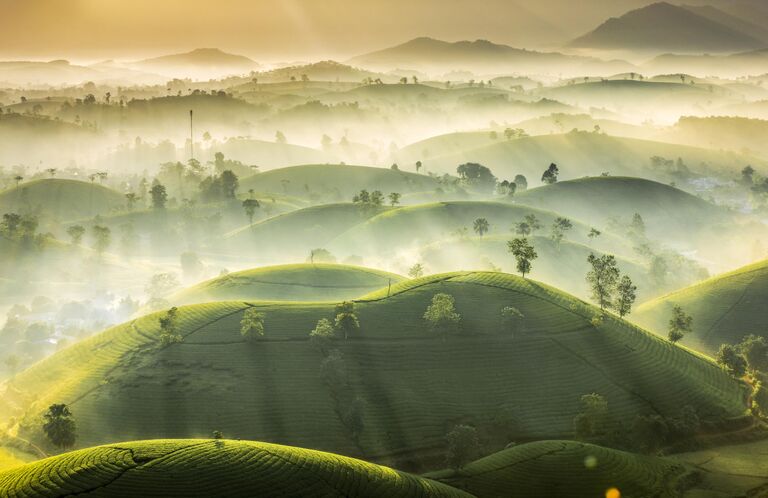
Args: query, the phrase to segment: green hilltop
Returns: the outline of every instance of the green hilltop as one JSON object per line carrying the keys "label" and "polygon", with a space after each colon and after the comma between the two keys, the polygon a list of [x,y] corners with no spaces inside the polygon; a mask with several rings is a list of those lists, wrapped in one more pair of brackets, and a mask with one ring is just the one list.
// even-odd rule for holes
{"label": "green hilltop", "polygon": [[396,160],[403,164],[410,164],[421,159],[427,171],[455,173],[457,166],[467,162],[476,162],[490,168],[497,177],[512,180],[518,173],[526,176],[530,186],[537,185],[543,172],[551,162],[560,165],[560,179],[568,179],[599,175],[605,172],[615,175],[640,176],[665,181],[673,179],[674,170],[652,168],[651,157],[657,156],[676,161],[679,157],[692,170],[702,173],[716,172],[737,175],[746,164],[765,166],[765,160],[739,153],[654,141],[612,136],[599,133],[577,131],[562,134],[534,136],[508,140],[501,135],[495,143],[481,147],[468,148],[456,153],[443,154],[430,149],[425,156],[423,149],[405,149],[405,153],[396,156]]}
{"label": "green hilltop", "polygon": [[0,212],[12,212],[42,214],[57,220],[65,221],[75,219],[92,217],[96,215],[106,215],[116,208],[121,208],[125,203],[125,198],[121,193],[104,186],[91,182],[53,178],[29,181],[0,192]]}
{"label": "green hilltop", "polygon": [[[355,306],[361,329],[347,340],[335,339],[331,345],[342,354],[328,366],[327,358],[307,337],[320,318],[334,318],[333,303],[220,302],[180,307],[177,329],[183,341],[165,346],[160,342],[159,312],[118,326],[76,344],[40,362],[8,381],[0,408],[0,420],[19,419],[20,437],[40,442],[41,434],[27,430],[30,420],[52,403],[68,403],[78,422],[78,444],[91,445],[129,439],[201,437],[216,429],[231,437],[263,440],[336,452],[408,469],[440,466],[445,431],[457,422],[476,426],[486,454],[501,449],[510,441],[571,437],[581,395],[596,392],[605,397],[616,420],[628,420],[638,414],[676,415],[687,404],[705,419],[724,423],[745,414],[747,389],[709,359],[658,338],[621,320],[609,316],[596,323],[597,309],[551,287],[510,275],[484,272],[458,272],[406,281],[360,298]],[[422,317],[434,294],[452,294],[461,318],[460,334],[443,339],[429,330]],[[264,339],[248,344],[240,334],[242,315],[251,308],[264,314]],[[512,305],[525,317],[514,332],[502,319],[501,308]],[[358,401],[343,405],[339,393]],[[357,424],[351,425],[347,413],[356,413]]]}
{"label": "green hilltop", "polygon": [[263,267],[231,273],[201,283],[170,296],[169,301],[175,305],[229,300],[294,301],[340,301],[354,298],[394,283],[402,281],[403,277],[395,274],[373,269],[339,264],[315,263],[317,264],[294,264]]}
{"label": "green hilltop", "polygon": [[693,333],[684,338],[683,342],[692,347],[712,354],[724,343],[736,344],[746,336],[752,334],[766,336],[768,332],[768,314],[765,307],[768,300],[768,260],[764,260],[657,298],[638,307],[632,319],[636,322],[661,335],[666,335],[669,320],[672,315],[672,308],[678,304],[693,317]]}
{"label": "green hilltop", "polygon": [[[457,230],[467,230],[466,235],[471,235],[474,221],[479,218],[486,218],[490,226],[489,235],[505,234],[511,239],[517,236],[510,230],[527,215],[535,215],[543,227],[539,233],[549,234],[550,227],[556,218],[562,216],[568,217],[569,213],[559,213],[517,203],[486,201],[446,201],[406,206],[388,210],[352,226],[345,232],[338,235],[329,242],[328,247],[332,251],[350,250],[364,257],[369,254],[395,254],[398,250],[418,247],[454,235]],[[597,249],[631,255],[631,248],[622,240],[606,232],[593,243]],[[576,219],[571,219],[574,228],[565,235],[568,240],[586,244],[590,242],[587,236],[591,228]]]}
{"label": "green hilltop", "polygon": [[406,497],[434,497],[457,498],[472,496],[441,483],[359,460],[322,452],[258,442],[220,439],[216,440],[161,440],[125,442],[76,451],[49,458],[0,473],[0,494],[10,498],[53,498],[86,494],[94,498],[134,498],[140,496],[146,498],[189,498],[265,496],[355,496],[375,498]]}
{"label": "green hilltop", "polygon": [[252,188],[259,191],[279,192],[297,196],[316,195],[336,202],[349,200],[362,189],[372,190],[381,190],[385,195],[391,192],[407,193],[433,190],[438,186],[438,182],[429,176],[385,168],[333,164],[319,165],[296,166],[277,169],[258,174],[242,180],[240,190],[245,191]]}

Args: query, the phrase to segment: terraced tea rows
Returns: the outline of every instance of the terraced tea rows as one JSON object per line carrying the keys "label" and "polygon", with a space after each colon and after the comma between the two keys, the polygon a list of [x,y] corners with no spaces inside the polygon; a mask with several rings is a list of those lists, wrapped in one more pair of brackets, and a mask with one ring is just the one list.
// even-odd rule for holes
{"label": "terraced tea rows", "polygon": [[[710,361],[611,317],[596,328],[590,322],[598,312],[594,307],[547,286],[501,273],[470,272],[449,274],[403,282],[360,299],[356,307],[362,329],[346,341],[338,340],[332,345],[344,354],[343,371],[351,392],[364,401],[359,409],[364,428],[356,440],[340,420],[334,399],[321,371],[322,354],[309,343],[307,335],[320,318],[333,318],[333,303],[218,303],[181,307],[179,328],[184,342],[158,349],[157,314],[115,328],[63,351],[15,377],[13,387],[40,395],[27,413],[35,413],[54,401],[69,403],[78,421],[80,445],[153,437],[200,437],[220,429],[226,437],[252,438],[361,456],[401,468],[416,469],[442,461],[444,436],[455,423],[474,423],[488,452],[500,449],[509,441],[570,437],[581,394],[602,393],[617,420],[626,420],[641,412],[675,416],[684,405],[691,405],[704,417],[729,418],[744,414],[747,389]],[[432,298],[439,291],[453,295],[462,318],[462,334],[443,340],[429,332],[421,316]],[[240,335],[240,318],[250,306],[265,313],[265,339],[248,345]],[[516,306],[525,317],[523,329],[511,332],[502,321],[500,311],[503,306]],[[2,418],[21,415],[25,407],[2,407]]]}
{"label": "terraced tea rows", "polygon": [[207,497],[280,496],[290,497],[307,496],[355,496],[376,498],[405,497],[467,497],[471,496],[441,483],[347,457],[298,448],[253,442],[225,440],[163,440],[120,443],[72,452],[0,473],[0,495],[9,498],[55,498],[74,495],[91,497],[128,498]]}

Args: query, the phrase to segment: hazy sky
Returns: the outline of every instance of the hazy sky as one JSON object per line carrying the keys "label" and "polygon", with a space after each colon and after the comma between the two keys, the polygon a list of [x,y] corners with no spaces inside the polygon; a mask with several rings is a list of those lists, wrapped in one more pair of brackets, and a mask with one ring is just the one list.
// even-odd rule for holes
{"label": "hazy sky", "polygon": [[215,47],[261,59],[307,59],[325,56],[343,58],[404,41],[417,36],[431,36],[449,40],[485,38],[494,41],[527,47],[553,46],[590,29],[609,16],[619,15],[628,9],[652,2],[645,0],[248,0],[0,0],[0,57],[4,59],[33,58],[67,58],[73,60],[94,60],[106,58],[138,58],[203,47]]}

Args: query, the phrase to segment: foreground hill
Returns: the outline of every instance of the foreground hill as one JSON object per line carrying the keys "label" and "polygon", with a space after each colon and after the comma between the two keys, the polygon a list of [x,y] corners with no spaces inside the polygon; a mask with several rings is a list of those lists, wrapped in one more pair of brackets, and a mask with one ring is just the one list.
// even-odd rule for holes
{"label": "foreground hill", "polygon": [[217,440],[156,440],[120,443],[71,452],[0,473],[0,493],[7,498],[53,498],[86,494],[90,497],[119,498],[137,497],[156,498],[179,497],[189,498],[265,496],[354,496],[375,498],[406,497],[468,497],[472,496],[441,483],[347,457],[310,450],[249,441]]}
{"label": "foreground hill", "polygon": [[59,179],[43,179],[23,183],[15,187],[0,192],[0,212],[8,212],[31,213],[62,221],[79,218],[92,217],[99,214],[106,215],[112,210],[125,205],[125,199],[123,195],[116,191],[98,184],[73,180]]}
{"label": "foreground hill", "polygon": [[765,42],[743,33],[723,23],[698,14],[691,10],[664,2],[659,2],[629,12],[618,18],[610,18],[593,31],[582,36],[571,42],[571,46],[599,49],[616,50],[641,50],[691,52],[724,52],[762,48]]}
{"label": "foreground hill", "polygon": [[168,300],[175,305],[227,300],[298,301],[339,301],[355,298],[403,280],[401,276],[378,270],[354,266],[331,264],[293,264],[258,268],[228,274],[199,284],[171,296]]}
{"label": "foreground hill", "polygon": [[353,196],[363,189],[381,191],[386,195],[392,192],[406,193],[432,191],[438,186],[438,182],[429,176],[383,168],[331,164],[319,165],[296,166],[278,169],[252,176],[241,181],[240,190],[244,191],[251,188],[258,191],[277,192],[304,197],[308,196],[335,202],[351,201]]}
{"label": "foreground hill", "polygon": [[517,173],[526,176],[531,186],[536,185],[547,166],[553,162],[560,166],[560,179],[568,179],[599,175],[606,172],[616,175],[638,176],[665,181],[675,179],[676,169],[653,168],[651,157],[657,156],[675,161],[679,158],[692,170],[701,173],[729,171],[734,176],[747,164],[764,165],[765,161],[740,154],[667,143],[610,136],[585,132],[571,132],[563,134],[528,137],[514,140],[501,140],[483,147],[465,149],[457,153],[442,155],[439,150],[416,150],[417,156],[413,155],[414,149],[409,149],[402,157],[396,156],[400,164],[411,164],[420,159],[427,171],[455,174],[458,165],[468,162],[477,162],[489,167],[497,177],[512,180]]}
{"label": "foreground hill", "polygon": [[768,315],[764,306],[768,299],[768,259],[707,280],[692,286],[669,294],[644,304],[637,309],[633,320],[665,336],[674,305],[679,305],[694,318],[693,324],[694,332],[683,339],[683,343],[712,354],[724,343],[739,343],[744,336],[751,334],[768,336]]}
{"label": "foreground hill", "polygon": [[[180,307],[177,328],[183,341],[162,346],[157,313],[110,329],[41,361],[6,384],[0,407],[0,421],[20,416],[21,438],[42,441],[33,418],[52,402],[68,403],[78,424],[78,445],[90,445],[128,439],[205,436],[216,429],[233,438],[251,438],[354,455],[410,470],[442,465],[445,433],[458,422],[476,426],[486,454],[501,449],[510,441],[572,437],[574,416],[580,412],[580,395],[596,392],[606,397],[615,420],[630,420],[637,414],[653,413],[672,417],[688,404],[715,428],[745,413],[747,388],[706,358],[662,340],[623,321],[608,317],[596,325],[592,319],[600,311],[566,294],[536,282],[498,273],[469,272],[446,274],[408,281],[358,299],[356,309],[361,328],[347,340],[335,339],[331,346],[341,352],[325,355],[307,337],[320,318],[334,319],[334,303],[300,304],[226,302]],[[462,333],[441,338],[424,326],[423,313],[437,292],[454,296]],[[240,332],[243,313],[252,307],[264,314],[264,339],[246,344]],[[502,319],[501,308],[515,306],[524,317],[514,331]]]}
{"label": "foreground hill", "polygon": [[[609,496],[606,491],[613,488],[619,490],[622,497],[629,498],[680,496],[680,492],[687,487],[685,479],[692,472],[683,464],[657,457],[642,456],[580,442],[552,440],[536,442],[512,447],[471,463],[455,473],[445,471],[432,473],[430,477],[483,498],[499,498],[511,496],[533,498],[544,498],[556,496],[591,497]],[[595,467],[588,467],[591,461]]]}

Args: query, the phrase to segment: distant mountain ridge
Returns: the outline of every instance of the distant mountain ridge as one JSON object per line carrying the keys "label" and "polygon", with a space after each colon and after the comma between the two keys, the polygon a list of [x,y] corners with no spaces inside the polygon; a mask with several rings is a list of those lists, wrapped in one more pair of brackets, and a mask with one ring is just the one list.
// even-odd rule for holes
{"label": "distant mountain ridge", "polygon": [[260,64],[245,56],[227,53],[217,48],[199,48],[185,53],[173,54],[142,60],[134,63],[138,65],[149,66],[177,66],[181,65],[198,66],[229,67],[256,68]]}
{"label": "distant mountain ridge", "polygon": [[439,69],[443,70],[468,69],[499,72],[513,70],[518,72],[542,70],[557,64],[558,70],[620,71],[631,70],[632,65],[623,61],[603,61],[596,58],[564,54],[557,52],[542,52],[517,48],[482,39],[450,42],[427,37],[419,37],[398,45],[354,57],[346,62],[351,65],[380,70],[409,67],[423,69]]}
{"label": "distant mountain ridge", "polygon": [[734,52],[768,47],[768,42],[741,31],[737,27],[747,25],[746,21],[713,8],[688,8],[664,2],[658,2],[639,9],[632,10],[617,18],[610,18],[592,31],[570,42],[571,47],[613,50],[653,50],[700,53],[711,52]]}

